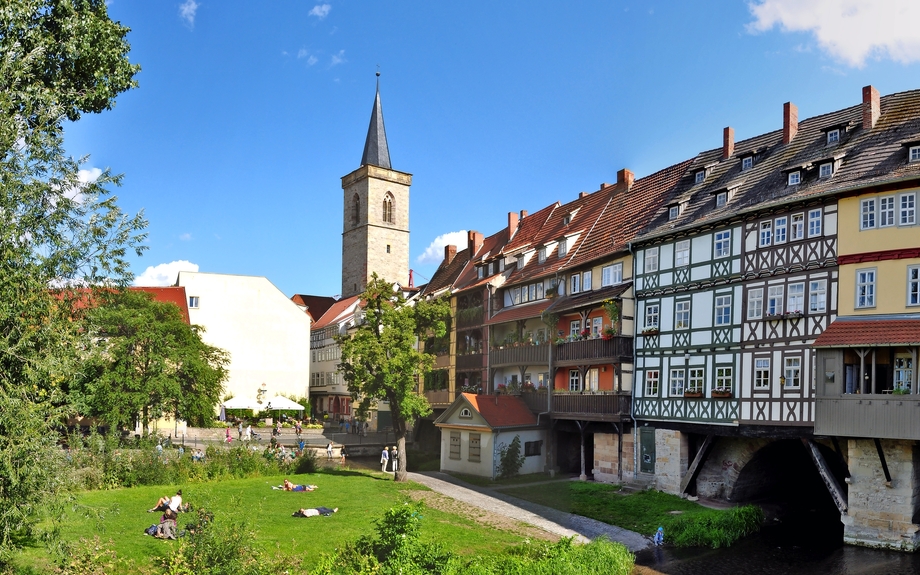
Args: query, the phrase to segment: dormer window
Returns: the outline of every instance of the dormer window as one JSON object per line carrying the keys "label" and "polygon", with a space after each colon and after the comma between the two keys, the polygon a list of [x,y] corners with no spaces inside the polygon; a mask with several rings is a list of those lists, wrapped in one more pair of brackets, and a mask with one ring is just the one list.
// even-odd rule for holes
{"label": "dormer window", "polygon": [[741,167],[742,171],[750,170],[753,166],[753,156],[747,156],[742,158],[742,163]]}
{"label": "dormer window", "polygon": [[726,205],[728,200],[728,191],[724,191],[720,192],[716,195],[716,207],[721,207]]}
{"label": "dormer window", "polygon": [[542,264],[545,263],[546,257],[546,248],[541,246],[538,250],[537,255],[538,259],[538,263]]}
{"label": "dormer window", "polygon": [[485,271],[483,266],[479,266],[477,269],[477,275],[478,279],[483,279],[485,274]]}
{"label": "dormer window", "polygon": [[677,218],[680,214],[680,206],[678,205],[669,206],[668,217],[669,220],[673,220]]}
{"label": "dormer window", "polygon": [[826,144],[830,144],[839,142],[840,138],[840,129],[834,129],[827,131],[826,136]]}
{"label": "dormer window", "polygon": [[505,259],[501,257],[498,261],[498,272],[503,272],[505,269]]}
{"label": "dormer window", "polygon": [[472,413],[470,409],[468,408],[462,408],[459,413],[459,417],[462,418],[468,418],[466,419],[472,418]]}
{"label": "dormer window", "polygon": [[558,243],[558,257],[564,257],[567,253],[567,238],[562,238]]}
{"label": "dormer window", "polygon": [[572,214],[566,214],[563,219],[563,225],[566,226],[570,224],[572,216],[570,215]]}
{"label": "dormer window", "polygon": [[700,170],[695,173],[695,183],[702,183],[705,179],[706,175],[706,171],[704,170]]}
{"label": "dormer window", "polygon": [[801,183],[801,171],[793,171],[788,174],[788,179],[787,181],[788,185],[797,185]]}
{"label": "dormer window", "polygon": [[920,145],[915,146],[911,146],[909,149],[909,162],[915,162],[920,161]]}
{"label": "dormer window", "polygon": [[819,169],[819,178],[829,178],[833,173],[833,164],[834,163],[830,162],[820,164]]}

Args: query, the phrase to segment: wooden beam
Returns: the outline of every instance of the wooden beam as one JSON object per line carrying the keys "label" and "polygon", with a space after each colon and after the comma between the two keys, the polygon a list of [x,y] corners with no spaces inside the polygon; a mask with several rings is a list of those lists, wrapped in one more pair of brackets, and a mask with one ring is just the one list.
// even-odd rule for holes
{"label": "wooden beam", "polygon": [[886,480],[886,485],[890,487],[891,483],[891,477],[890,473],[884,454],[884,452],[879,439],[874,437],[874,441]]}
{"label": "wooden beam", "polygon": [[848,508],[847,496],[830,470],[817,444],[812,439],[806,438],[801,438],[802,443],[808,450],[811,457],[834,502],[841,514],[847,514]]}
{"label": "wooden beam", "polygon": [[686,493],[689,486],[695,480],[698,475],[703,463],[710,453],[717,436],[711,435],[706,436],[705,440],[696,455],[681,483],[680,494]]}

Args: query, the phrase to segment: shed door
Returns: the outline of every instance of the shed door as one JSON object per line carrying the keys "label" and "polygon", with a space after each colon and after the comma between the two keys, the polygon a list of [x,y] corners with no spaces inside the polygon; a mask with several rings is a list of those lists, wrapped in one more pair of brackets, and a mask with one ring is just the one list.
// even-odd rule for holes
{"label": "shed door", "polygon": [[640,472],[644,473],[655,474],[655,429],[647,427],[640,427]]}

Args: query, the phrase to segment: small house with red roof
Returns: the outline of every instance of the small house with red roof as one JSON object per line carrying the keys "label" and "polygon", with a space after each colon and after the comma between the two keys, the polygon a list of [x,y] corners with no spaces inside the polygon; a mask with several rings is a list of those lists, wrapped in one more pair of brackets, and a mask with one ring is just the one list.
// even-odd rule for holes
{"label": "small house with red roof", "polygon": [[546,420],[542,424],[520,397],[513,395],[479,395],[461,392],[455,400],[434,423],[441,431],[441,455],[440,470],[493,478],[498,476],[501,450],[512,442],[516,436],[520,438],[522,454],[526,457],[519,472],[523,474],[544,472],[546,462]]}

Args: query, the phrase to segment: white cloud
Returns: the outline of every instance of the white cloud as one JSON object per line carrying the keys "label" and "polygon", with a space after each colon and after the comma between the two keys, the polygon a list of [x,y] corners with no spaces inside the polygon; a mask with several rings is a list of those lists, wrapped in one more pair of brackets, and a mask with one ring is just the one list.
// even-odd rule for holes
{"label": "white cloud", "polygon": [[331,67],[348,61],[344,57],[345,50],[340,50],[338,54],[333,55],[331,59]]}
{"label": "white cloud", "polygon": [[307,57],[309,53],[305,48],[302,48],[298,51],[297,58],[300,59]]}
{"label": "white cloud", "polygon": [[920,3],[897,0],[757,0],[749,4],[749,8],[755,19],[747,26],[749,33],[764,32],[777,27],[786,32],[812,32],[820,48],[835,58],[852,67],[862,68],[868,58],[882,59],[887,58],[905,64],[920,60],[920,27],[916,26],[920,18]]}
{"label": "white cloud", "polygon": [[179,240],[185,241],[189,241],[193,238],[191,233],[184,233],[179,236]]}
{"label": "white cloud", "polygon": [[308,14],[310,16],[315,16],[321,20],[325,18],[331,10],[331,4],[321,4],[313,7]]}
{"label": "white cloud", "polygon": [[467,241],[467,230],[461,230],[443,234],[435,238],[425,250],[417,259],[417,263],[424,264],[439,264],[444,259],[444,246],[449,245],[453,245],[458,246],[458,249],[465,249]]}
{"label": "white cloud", "polygon": [[174,284],[180,271],[198,272],[199,266],[188,261],[180,260],[148,267],[144,272],[135,278],[134,283],[135,286],[169,286]]}
{"label": "white cloud", "polygon": [[200,5],[194,0],[187,0],[179,6],[179,15],[189,26],[193,28],[197,10]]}

